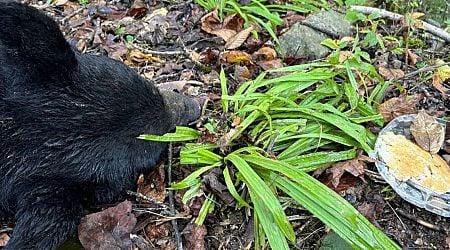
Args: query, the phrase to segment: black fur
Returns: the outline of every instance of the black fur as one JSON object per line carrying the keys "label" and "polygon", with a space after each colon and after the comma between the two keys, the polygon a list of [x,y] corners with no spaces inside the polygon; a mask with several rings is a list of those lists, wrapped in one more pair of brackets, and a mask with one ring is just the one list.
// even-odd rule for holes
{"label": "black fur", "polygon": [[[0,216],[15,216],[16,222],[12,237],[5,249],[54,249],[75,229],[83,210],[83,204],[109,202],[134,184],[138,174],[149,171],[159,159],[165,145],[135,139],[140,134],[163,134],[174,128],[175,124],[184,124],[198,117],[198,103],[181,96],[167,100],[158,92],[157,88],[123,64],[105,57],[81,54],[72,50],[59,30],[56,23],[36,9],[14,2],[0,0]],[[172,107],[185,107],[171,111]]]}

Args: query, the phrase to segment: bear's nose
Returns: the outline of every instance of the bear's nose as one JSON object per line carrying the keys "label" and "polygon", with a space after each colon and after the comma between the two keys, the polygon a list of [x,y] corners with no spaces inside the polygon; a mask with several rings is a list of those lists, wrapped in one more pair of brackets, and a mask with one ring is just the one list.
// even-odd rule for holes
{"label": "bear's nose", "polygon": [[194,121],[199,118],[201,110],[200,103],[195,99],[176,93],[172,91],[160,91],[165,103],[166,107],[171,115],[172,117],[173,125],[186,125],[190,122]]}

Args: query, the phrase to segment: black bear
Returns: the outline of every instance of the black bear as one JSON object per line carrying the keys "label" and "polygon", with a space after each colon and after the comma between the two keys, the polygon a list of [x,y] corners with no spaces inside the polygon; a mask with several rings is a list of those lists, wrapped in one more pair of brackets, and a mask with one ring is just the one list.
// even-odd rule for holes
{"label": "black bear", "polygon": [[0,0],[0,217],[14,216],[16,224],[6,249],[55,249],[76,227],[86,204],[108,202],[133,186],[140,172],[149,172],[158,160],[165,146],[161,143],[143,141],[136,138],[140,134],[164,134],[179,124],[185,124],[198,118],[200,106],[197,101],[175,93],[160,93],[152,83],[141,78],[137,73],[120,62],[105,57],[83,54],[73,50],[65,40],[56,23],[50,18],[36,9],[16,2]]}

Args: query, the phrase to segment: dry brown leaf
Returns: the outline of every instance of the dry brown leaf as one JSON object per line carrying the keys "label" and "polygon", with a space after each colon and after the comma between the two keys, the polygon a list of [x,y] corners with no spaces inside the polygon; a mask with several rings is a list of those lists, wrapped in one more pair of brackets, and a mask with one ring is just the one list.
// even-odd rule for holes
{"label": "dry brown leaf", "polygon": [[231,39],[237,35],[236,31],[229,29],[217,29],[219,30],[215,30],[211,31],[211,34],[213,34],[221,38],[226,42],[227,42]]}
{"label": "dry brown leaf", "polygon": [[52,3],[57,6],[62,6],[67,4],[68,0],[57,0]]}
{"label": "dry brown leaf", "polygon": [[443,144],[445,136],[445,130],[444,126],[437,121],[434,117],[428,115],[425,111],[421,110],[416,117],[415,121],[413,121],[410,127],[410,130],[417,144],[424,150],[434,154],[438,152]]}
{"label": "dry brown leaf", "polygon": [[262,47],[257,51],[253,54],[259,57],[262,57],[262,60],[269,61],[269,60],[273,60],[277,58],[277,54],[275,50],[273,48],[269,47]]}
{"label": "dry brown leaf", "polygon": [[410,99],[404,96],[395,97],[390,99],[379,105],[377,109],[379,113],[383,116],[386,121],[390,121],[397,117],[401,115],[410,114],[416,113],[416,109],[415,107],[418,102],[424,97],[420,95],[416,95]]}
{"label": "dry brown leaf", "polygon": [[339,54],[339,59],[338,59],[341,63],[347,60],[348,58],[352,58],[353,57],[353,53],[350,51],[348,51],[344,50],[345,51],[341,51]]}
{"label": "dry brown leaf", "polygon": [[241,62],[246,63],[251,63],[251,57],[248,53],[241,51],[225,51],[222,56],[227,63],[237,63]]}
{"label": "dry brown leaf", "polygon": [[243,30],[238,33],[233,37],[229,40],[226,40],[225,49],[235,49],[241,46],[245,41],[253,30],[254,29],[252,26],[248,28]]}
{"label": "dry brown leaf", "polygon": [[204,250],[206,249],[205,244],[205,236],[207,235],[207,231],[206,226],[202,225],[203,226],[199,226],[193,223],[189,223],[185,228],[183,231],[183,235],[185,244],[185,249],[188,250]]}
{"label": "dry brown leaf", "polygon": [[240,84],[251,79],[252,75],[250,71],[247,66],[243,66],[239,65],[236,64],[234,70],[234,76]]}
{"label": "dry brown leaf", "polygon": [[146,63],[149,61],[153,61],[161,63],[164,63],[165,61],[157,57],[155,57],[150,54],[146,54],[136,49],[130,51],[127,56],[127,60],[126,63],[129,64],[138,63],[138,64],[142,63]]}
{"label": "dry brown leaf", "polygon": [[418,55],[413,52],[409,49],[407,49],[407,55],[412,65],[416,65],[417,61],[419,57]]}
{"label": "dry brown leaf", "polygon": [[155,200],[160,202],[164,202],[166,196],[165,179],[165,173],[164,164],[162,163],[157,166],[156,170],[151,172],[146,178],[140,177],[137,183],[138,185],[137,192],[142,194]]}
{"label": "dry brown leaf", "polygon": [[137,220],[133,213],[131,213],[132,209],[132,203],[129,201],[125,201],[115,206],[96,213],[90,214],[82,218],[80,225],[78,227],[78,235],[81,243],[85,249],[127,249],[132,243],[130,239],[130,234],[135,225]]}
{"label": "dry brown leaf", "polygon": [[380,67],[379,66],[378,71],[384,78],[388,80],[392,80],[397,78],[402,77],[404,76],[404,72],[400,69],[393,69],[384,67]]}
{"label": "dry brown leaf", "polygon": [[284,66],[282,62],[283,61],[279,59],[275,59],[273,60],[263,61],[257,62],[257,65],[261,67],[263,70],[267,70],[280,68]]}
{"label": "dry brown leaf", "polygon": [[213,30],[217,30],[222,28],[222,24],[218,16],[217,10],[214,10],[201,18],[201,29],[206,32],[208,33],[212,33]]}
{"label": "dry brown leaf", "polygon": [[127,14],[128,16],[137,17],[141,17],[146,14],[148,10],[147,6],[144,2],[143,0],[134,0],[132,5],[128,11]]}
{"label": "dry brown leaf", "polygon": [[243,28],[244,20],[240,15],[236,14],[231,14],[233,15],[226,16],[224,19],[222,27],[228,29],[236,31],[236,33],[241,31]]}
{"label": "dry brown leaf", "polygon": [[354,159],[336,163],[326,170],[327,173],[332,174],[331,182],[333,186],[335,188],[340,184],[340,180],[342,176],[345,172],[352,174],[353,176],[361,178],[364,182],[363,175],[364,177],[364,170],[367,166],[366,167],[366,162],[373,162],[373,160],[372,159],[368,157],[363,155],[360,155],[355,158]]}
{"label": "dry brown leaf", "polygon": [[443,86],[443,81],[440,77],[440,75],[436,72],[435,74],[434,72],[432,79],[432,83],[433,87],[437,89],[440,92],[443,99],[447,99],[448,98],[448,94],[446,93],[450,90],[449,89]]}
{"label": "dry brown leaf", "polygon": [[10,238],[8,234],[6,233],[1,233],[0,236],[0,247],[2,247],[6,246],[6,245],[8,242]]}

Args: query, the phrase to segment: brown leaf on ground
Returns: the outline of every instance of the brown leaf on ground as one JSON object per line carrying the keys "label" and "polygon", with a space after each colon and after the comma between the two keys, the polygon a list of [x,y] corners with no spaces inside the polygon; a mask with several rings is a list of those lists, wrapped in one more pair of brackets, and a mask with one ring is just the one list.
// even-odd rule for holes
{"label": "brown leaf on ground", "polygon": [[449,89],[443,86],[443,82],[444,82],[441,78],[438,72],[437,72],[433,74],[432,83],[433,87],[437,89],[441,94],[442,97],[445,101],[448,97],[448,93]]}
{"label": "brown leaf on ground", "polygon": [[225,62],[230,63],[241,63],[239,62],[246,63],[251,63],[252,61],[251,56],[247,53],[242,51],[238,51],[234,50],[235,51],[227,51],[222,54],[222,56]]}
{"label": "brown leaf on ground", "polygon": [[128,65],[132,65],[135,63],[139,64],[138,65],[147,63],[150,61],[152,61],[160,63],[164,63],[165,61],[157,57],[152,56],[151,54],[146,54],[136,49],[134,49],[130,51],[127,56],[127,60],[124,62]]}
{"label": "brown leaf on ground", "polygon": [[247,66],[235,65],[234,70],[234,76],[240,84],[251,79],[252,77],[252,75],[250,71]]}
{"label": "brown leaf on ground", "polygon": [[144,232],[146,233],[147,239],[149,239],[152,245],[156,245],[157,249],[174,250],[176,249],[176,245],[174,239],[171,235],[170,233],[171,229],[171,224],[168,222],[166,222],[161,224],[157,223],[154,223],[148,224],[145,228]]}
{"label": "brown leaf on ground", "polygon": [[222,175],[221,170],[217,169],[215,170],[210,171],[202,177],[203,181],[203,182],[211,192],[217,195],[223,202],[225,204],[229,206],[233,206],[235,203],[234,199],[228,191],[227,187],[223,184],[220,181],[218,177],[218,176]]}
{"label": "brown leaf on ground", "polygon": [[236,14],[232,14],[224,18],[223,24],[223,28],[234,30],[234,31],[239,32],[243,29],[244,20],[240,15]]}
{"label": "brown leaf on ground", "polygon": [[231,39],[237,35],[236,31],[228,29],[217,29],[219,30],[215,30],[211,31],[211,34],[213,34],[221,38],[226,42],[230,41]]}
{"label": "brown leaf on ground", "polygon": [[127,14],[128,16],[137,17],[141,17],[145,15],[147,13],[148,9],[146,5],[143,0],[134,0],[132,5],[128,11]]}
{"label": "brown leaf on ground", "polygon": [[407,55],[412,65],[416,65],[418,60],[419,56],[413,52],[409,49],[407,49]]}
{"label": "brown leaf on ground", "polygon": [[211,12],[204,16],[201,20],[201,29],[206,32],[217,36],[222,38],[227,44],[224,46],[228,49],[234,49],[240,47],[247,38],[249,34],[253,29],[253,27],[250,27],[242,31],[244,21],[239,15],[235,14],[226,17],[222,23],[218,16],[217,10]]}
{"label": "brown leaf on ground", "polygon": [[162,203],[164,202],[166,196],[165,179],[165,171],[164,164],[160,163],[155,170],[150,173],[146,178],[138,178],[138,185],[137,192],[142,194],[153,199]]}
{"label": "brown leaf on ground", "polygon": [[132,245],[130,238],[130,234],[136,223],[136,217],[131,213],[132,209],[132,203],[129,201],[125,201],[115,206],[97,213],[90,214],[82,218],[80,225],[78,227],[78,235],[81,243],[85,249],[130,249]]}
{"label": "brown leaf on ground", "polygon": [[267,61],[272,60],[277,58],[277,54],[275,50],[273,48],[269,47],[262,47],[257,51],[253,54],[258,57],[256,58],[259,60],[263,60]]}
{"label": "brown leaf on ground", "polygon": [[331,183],[335,188],[340,184],[340,180],[344,173],[349,173],[354,176],[359,178],[364,181],[364,169],[367,168],[366,162],[373,162],[373,160],[369,157],[362,155],[360,155],[355,158],[354,159],[336,163],[326,170],[326,174],[327,173],[332,175]]}
{"label": "brown leaf on ground", "polygon": [[374,195],[372,200],[364,202],[357,207],[357,210],[365,217],[371,222],[377,225],[377,218],[379,218],[379,216],[383,211],[383,209],[386,204],[382,196],[378,195]]}
{"label": "brown leaf on ground", "polygon": [[8,234],[6,233],[1,233],[0,236],[0,247],[2,247],[6,246],[6,245],[8,242],[10,238]]}
{"label": "brown leaf on ground", "polygon": [[411,127],[410,125],[410,130],[417,144],[424,150],[434,154],[438,152],[443,144],[445,136],[445,130],[444,126],[437,121],[434,117],[428,115],[425,111],[421,110],[416,117],[416,120],[412,122]]}
{"label": "brown leaf on ground", "polygon": [[183,236],[186,250],[206,250],[205,241],[205,236],[207,235],[207,231],[206,226],[202,225],[203,226],[199,226],[191,222],[187,225],[183,231]]}
{"label": "brown leaf on ground", "polygon": [[263,70],[267,70],[280,68],[284,66],[281,59],[273,59],[275,60],[263,61],[262,61],[255,63],[263,69]]}
{"label": "brown leaf on ground", "polygon": [[234,36],[232,37],[228,40],[226,40],[225,49],[235,49],[241,46],[245,41],[253,30],[254,29],[252,26],[248,28],[241,31]]}
{"label": "brown leaf on ground", "polygon": [[388,80],[392,80],[397,78],[402,77],[405,75],[403,71],[400,69],[393,69],[384,67],[380,67],[379,66],[378,71],[382,77],[383,75],[383,77]]}
{"label": "brown leaf on ground", "polygon": [[399,116],[407,114],[412,114],[416,113],[416,104],[424,97],[421,95],[416,95],[411,98],[404,96],[395,97],[388,100],[379,105],[377,109],[378,111],[384,118],[388,122]]}
{"label": "brown leaf on ground", "polygon": [[116,42],[115,40],[115,36],[111,34],[108,34],[107,37],[105,44],[103,46],[104,48],[107,52],[109,57],[110,57],[116,60],[122,61],[122,57],[124,57],[128,52],[128,50],[123,41],[120,41]]}
{"label": "brown leaf on ground", "polygon": [[206,32],[211,34],[213,32],[211,31],[222,29],[222,23],[219,18],[218,15],[217,10],[215,10],[207,14],[201,18],[201,29]]}

